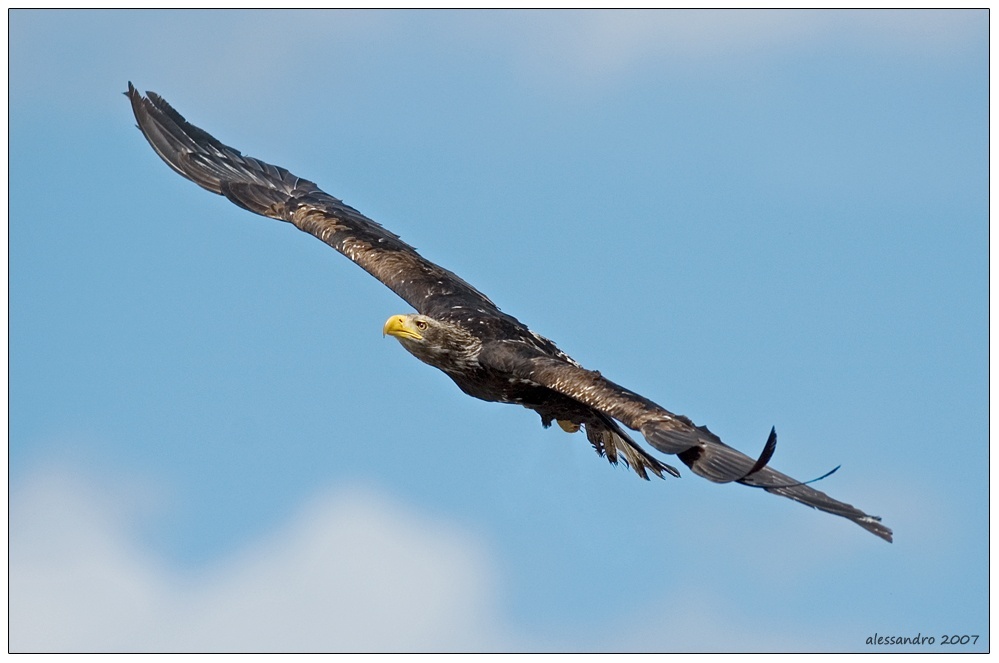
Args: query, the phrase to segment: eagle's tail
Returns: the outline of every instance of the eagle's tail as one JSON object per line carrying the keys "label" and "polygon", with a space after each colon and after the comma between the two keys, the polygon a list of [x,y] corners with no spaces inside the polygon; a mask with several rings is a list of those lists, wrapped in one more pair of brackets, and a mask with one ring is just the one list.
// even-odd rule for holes
{"label": "eagle's tail", "polygon": [[620,460],[642,478],[648,480],[650,472],[661,478],[665,478],[663,473],[680,478],[679,470],[658,460],[644,450],[612,419],[602,415],[599,420],[588,422],[583,424],[587,438],[599,455],[604,456],[613,464],[617,464]]}

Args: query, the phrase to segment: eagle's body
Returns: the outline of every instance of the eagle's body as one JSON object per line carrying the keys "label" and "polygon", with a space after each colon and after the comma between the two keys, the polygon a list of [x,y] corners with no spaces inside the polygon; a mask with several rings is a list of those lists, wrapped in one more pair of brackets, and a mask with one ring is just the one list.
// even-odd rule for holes
{"label": "eagle's body", "polygon": [[280,168],[241,154],[188,122],[154,92],[143,98],[129,83],[128,96],[141,131],[161,158],[182,176],[252,212],[290,223],[327,243],[374,276],[417,310],[416,314],[391,316],[382,331],[396,337],[409,353],[446,373],[465,394],[487,401],[518,404],[538,412],[546,427],[557,421],[567,433],[582,429],[597,452],[615,463],[622,460],[644,478],[680,473],[643,450],[620,425],[640,432],[657,451],[676,455],[697,474],[718,483],[736,482],[760,488],[853,521],[890,542],[893,533],[876,518],[767,467],[777,441],[773,430],[761,455],[756,461],[723,443],[706,428],[695,424],[579,365],[555,345],[497,307],[489,298],[449,271],[423,258],[400,238],[314,185]]}

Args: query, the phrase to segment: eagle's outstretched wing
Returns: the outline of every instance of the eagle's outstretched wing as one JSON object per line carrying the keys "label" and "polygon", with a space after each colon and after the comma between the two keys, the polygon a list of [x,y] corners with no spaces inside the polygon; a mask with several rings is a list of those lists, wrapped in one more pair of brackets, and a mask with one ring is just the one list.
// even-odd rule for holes
{"label": "eagle's outstretched wing", "polygon": [[663,452],[677,455],[695,474],[719,483],[735,482],[760,488],[823,511],[846,518],[887,541],[892,541],[892,531],[880,523],[880,518],[868,514],[771,468],[767,464],[775,449],[777,435],[773,430],[760,457],[755,460],[724,443],[706,427],[694,425],[687,417],[675,414],[647,399],[603,377],[600,373],[538,352],[526,344],[514,341],[499,341],[485,344],[478,358],[481,363],[561,393],[621,422],[626,426],[641,433],[652,446]]}
{"label": "eagle's outstretched wing", "polygon": [[453,273],[425,259],[412,247],[374,221],[320,189],[315,183],[295,176],[287,170],[244,155],[188,122],[159,95],[149,92],[145,98],[129,82],[127,93],[140,130],[160,157],[180,175],[252,212],[289,223],[318,238],[349,258],[391,289],[419,312],[434,317],[458,305],[498,316],[507,317],[483,294]]}

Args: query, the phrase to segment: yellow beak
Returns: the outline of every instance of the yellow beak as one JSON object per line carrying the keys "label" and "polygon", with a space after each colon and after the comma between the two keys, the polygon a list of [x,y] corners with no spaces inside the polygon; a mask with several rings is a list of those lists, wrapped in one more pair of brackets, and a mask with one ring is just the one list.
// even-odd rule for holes
{"label": "yellow beak", "polygon": [[410,338],[416,340],[422,340],[423,337],[415,330],[407,317],[402,315],[392,315],[385,323],[383,329],[383,335],[391,335],[400,338]]}

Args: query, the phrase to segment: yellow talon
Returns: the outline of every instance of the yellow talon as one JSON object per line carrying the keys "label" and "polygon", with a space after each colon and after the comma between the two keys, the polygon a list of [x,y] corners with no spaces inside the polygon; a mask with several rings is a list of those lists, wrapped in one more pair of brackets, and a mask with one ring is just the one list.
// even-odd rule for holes
{"label": "yellow talon", "polygon": [[568,433],[573,433],[577,432],[580,428],[580,424],[575,423],[567,420],[557,420],[558,424],[562,430]]}

